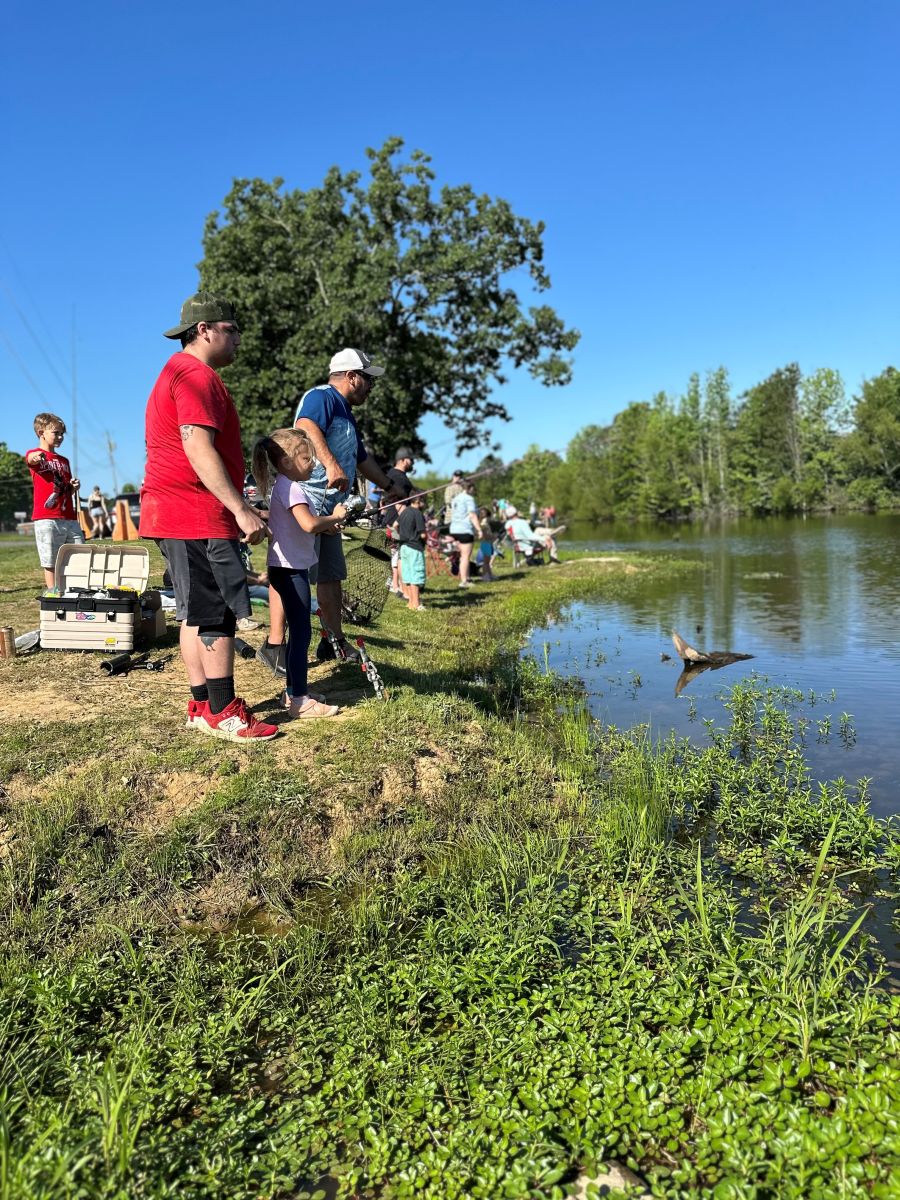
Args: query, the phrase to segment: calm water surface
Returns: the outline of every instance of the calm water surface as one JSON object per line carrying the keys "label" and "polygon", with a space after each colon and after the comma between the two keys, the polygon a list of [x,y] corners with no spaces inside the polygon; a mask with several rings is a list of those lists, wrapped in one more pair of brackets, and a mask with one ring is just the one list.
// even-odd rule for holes
{"label": "calm water surface", "polygon": [[[563,547],[608,554],[621,550],[669,554],[698,564],[697,571],[641,587],[639,596],[619,602],[583,602],[570,606],[556,624],[532,632],[529,649],[542,661],[546,651],[551,668],[583,678],[593,713],[604,721],[622,728],[645,723],[660,737],[673,730],[701,744],[708,736],[702,720],[728,721],[720,698],[734,682],[755,673],[774,685],[799,689],[807,697],[796,713],[810,719],[806,745],[813,777],[821,779],[870,777],[871,810],[881,816],[900,812],[900,516],[856,516],[804,519],[743,519],[689,527],[571,526]],[[677,697],[674,692],[681,668],[669,635],[674,628],[697,649],[752,653],[753,659],[696,676]]]}

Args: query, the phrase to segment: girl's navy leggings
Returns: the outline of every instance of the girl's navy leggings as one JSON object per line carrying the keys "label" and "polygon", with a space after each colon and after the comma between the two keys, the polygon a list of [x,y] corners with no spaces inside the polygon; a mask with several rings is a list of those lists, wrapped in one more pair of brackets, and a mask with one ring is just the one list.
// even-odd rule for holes
{"label": "girl's navy leggings", "polygon": [[272,566],[268,566],[269,580],[281,598],[284,606],[289,635],[286,658],[287,693],[289,697],[307,695],[307,661],[311,632],[311,596],[307,570]]}

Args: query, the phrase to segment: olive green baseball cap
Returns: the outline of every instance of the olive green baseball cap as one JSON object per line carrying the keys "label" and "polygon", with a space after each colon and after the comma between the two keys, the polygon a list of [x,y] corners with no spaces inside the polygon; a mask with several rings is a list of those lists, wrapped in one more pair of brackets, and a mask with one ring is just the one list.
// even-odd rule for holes
{"label": "olive green baseball cap", "polygon": [[199,291],[184,301],[181,310],[181,321],[177,326],[163,333],[166,338],[176,339],[200,321],[211,323],[236,320],[234,308],[229,301],[208,291]]}

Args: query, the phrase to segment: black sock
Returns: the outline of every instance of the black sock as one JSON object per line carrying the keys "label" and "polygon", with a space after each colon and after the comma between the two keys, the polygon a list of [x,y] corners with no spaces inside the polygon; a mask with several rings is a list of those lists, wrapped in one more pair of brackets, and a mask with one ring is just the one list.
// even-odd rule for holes
{"label": "black sock", "polygon": [[209,706],[212,713],[217,714],[223,711],[235,698],[234,681],[233,675],[220,678],[207,678],[207,684],[209,695]]}
{"label": "black sock", "polygon": [[203,685],[191,686],[190,690],[191,690],[192,699],[197,702],[209,701],[209,693],[207,685],[204,683]]}

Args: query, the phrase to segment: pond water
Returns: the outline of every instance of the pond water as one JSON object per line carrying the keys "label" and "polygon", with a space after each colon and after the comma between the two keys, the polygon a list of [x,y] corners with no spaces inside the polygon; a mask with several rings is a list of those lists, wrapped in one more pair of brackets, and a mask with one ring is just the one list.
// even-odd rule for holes
{"label": "pond water", "polygon": [[[669,554],[698,563],[698,569],[635,589],[635,596],[621,601],[582,602],[569,606],[556,623],[532,632],[528,650],[559,673],[577,675],[584,681],[593,713],[605,722],[623,729],[646,723],[655,737],[674,732],[702,744],[708,736],[703,718],[728,723],[721,699],[736,681],[755,673],[774,686],[798,689],[806,697],[794,714],[810,720],[806,735],[807,754],[814,779],[868,779],[872,811],[880,817],[900,812],[900,515],[853,515],[802,519],[738,519],[706,525],[569,527],[561,547],[607,554],[626,551]],[[699,650],[741,652],[754,657],[692,678],[675,694],[681,670],[670,636],[673,629]]]}

